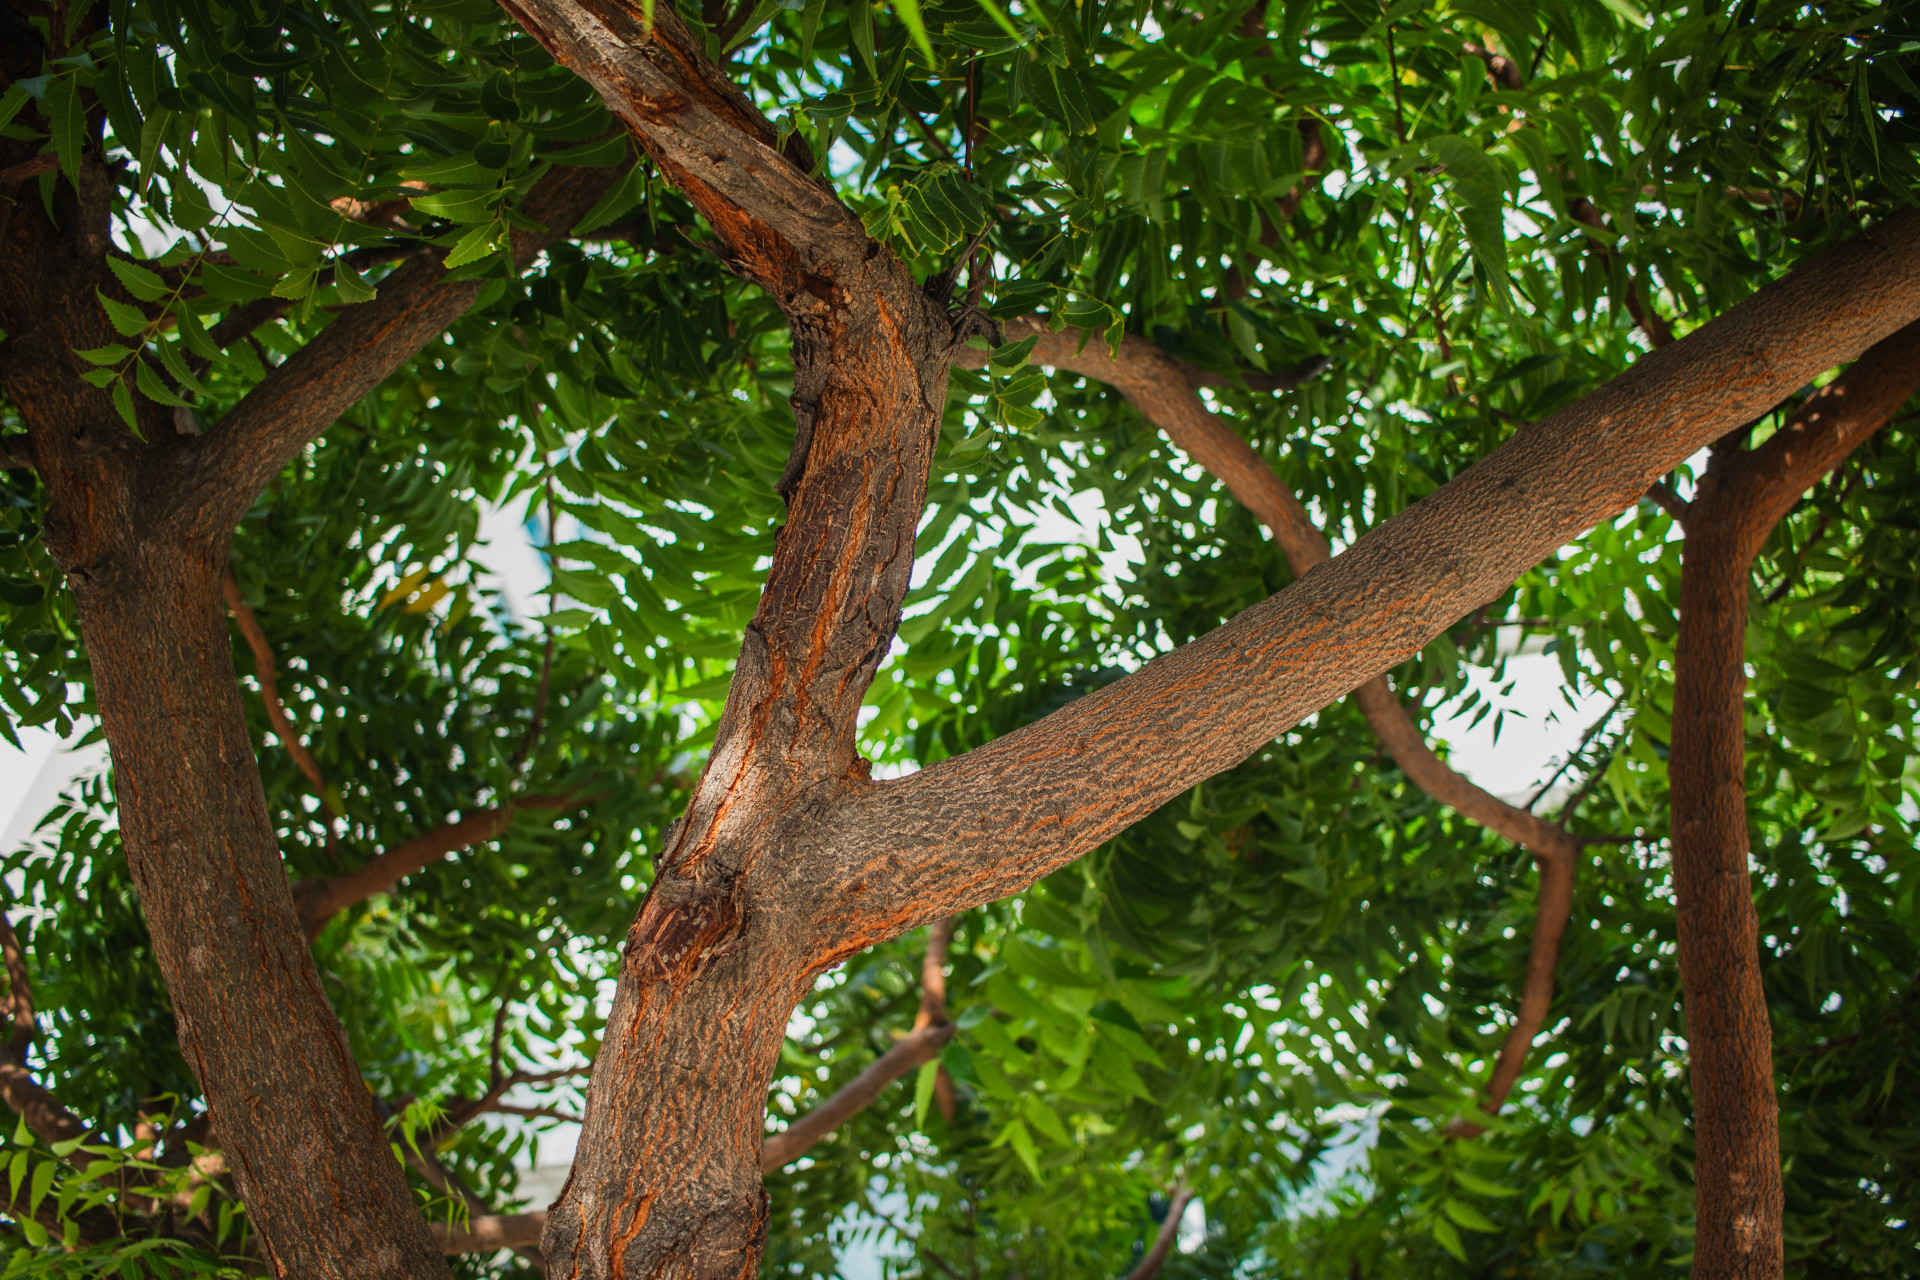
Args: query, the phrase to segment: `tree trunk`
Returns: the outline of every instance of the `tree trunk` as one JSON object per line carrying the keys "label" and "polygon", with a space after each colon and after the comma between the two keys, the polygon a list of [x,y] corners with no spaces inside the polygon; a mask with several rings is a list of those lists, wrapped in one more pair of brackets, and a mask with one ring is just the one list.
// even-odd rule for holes
{"label": "tree trunk", "polygon": [[102,724],[111,742],[123,845],[174,1007],[181,1048],[199,1080],[267,1259],[278,1275],[303,1277],[444,1277],[445,1264],[381,1135],[371,1102],[299,928],[247,731],[221,600],[226,548],[171,545],[163,538],[121,540],[72,577],[83,635],[93,666]]}
{"label": "tree trunk", "polygon": [[1758,449],[1749,453],[1735,437],[1718,443],[1693,501],[1681,512],[1684,534],[1669,776],[1678,942],[1695,1113],[1697,1220],[1693,1269],[1695,1280],[1770,1280],[1783,1274],[1783,1200],[1769,1014],[1761,979],[1749,858],[1745,779],[1745,642],[1751,563],[1773,528],[1810,486],[1889,419],[1920,383],[1920,324],[1911,324],[1875,345],[1841,377],[1812,396]]}
{"label": "tree trunk", "polygon": [[1733,521],[1714,521],[1725,486],[1726,456],[1718,450],[1692,510],[1683,551],[1670,765],[1673,876],[1678,914],[1678,936],[1695,1112],[1697,1221],[1693,1275],[1702,1279],[1777,1277],[1783,1265],[1781,1230],[1783,1207],[1769,1017],[1760,977],[1745,806],[1744,647],[1750,562]]}

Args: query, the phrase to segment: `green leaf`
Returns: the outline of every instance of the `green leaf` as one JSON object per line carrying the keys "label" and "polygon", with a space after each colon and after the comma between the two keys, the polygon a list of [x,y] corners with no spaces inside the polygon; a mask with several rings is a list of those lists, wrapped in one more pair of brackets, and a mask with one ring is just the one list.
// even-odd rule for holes
{"label": "green leaf", "polygon": [[1467,1258],[1463,1243],[1458,1231],[1452,1223],[1441,1217],[1435,1217],[1432,1221],[1431,1233],[1435,1241],[1462,1263],[1466,1262]]}
{"label": "green leaf", "polygon": [[646,179],[640,165],[632,165],[620,181],[573,226],[570,234],[577,237],[598,229],[622,215],[642,198],[646,189]]}
{"label": "green leaf", "polygon": [[58,154],[60,170],[70,183],[77,185],[80,161],[86,134],[85,112],[78,95],[77,76],[69,74],[56,77],[48,88],[45,105],[51,128],[50,144]]}
{"label": "green leaf", "polygon": [[140,430],[130,391],[124,377],[113,382],[111,395],[114,406],[122,419],[137,438],[144,438]]}
{"label": "green leaf", "polygon": [[350,304],[358,304],[372,301],[377,295],[377,289],[356,270],[344,254],[334,258],[333,264],[335,285],[343,302]]}
{"label": "green leaf", "polygon": [[1504,183],[1498,166],[1481,148],[1455,135],[1443,134],[1428,140],[1429,153],[1443,166],[1457,197],[1455,211],[1493,291],[1503,307],[1509,305],[1507,248],[1504,225]]}
{"label": "green leaf", "polygon": [[153,369],[143,360],[136,358],[134,362],[135,377],[139,389],[144,396],[159,403],[174,407],[191,407],[189,402],[168,389]]}
{"label": "green leaf", "polygon": [[916,1081],[914,1106],[916,1127],[924,1128],[935,1091],[940,1062],[937,1058],[924,1064],[918,1070]]}
{"label": "green leaf", "polygon": [[45,1198],[52,1184],[57,1168],[56,1163],[50,1159],[38,1162],[32,1173],[27,1199],[28,1214],[34,1212]]}
{"label": "green leaf", "polygon": [[493,190],[477,192],[454,190],[409,198],[409,203],[414,209],[426,215],[464,224],[473,223],[491,223],[497,219],[500,202],[499,192]]}
{"label": "green leaf", "polygon": [[74,353],[95,365],[116,365],[133,353],[132,349],[118,344],[109,344],[101,347],[84,350],[78,350]]}
{"label": "green leaf", "polygon": [[872,0],[852,0],[849,10],[849,28],[851,40],[865,65],[870,77],[875,80],[879,79],[875,48],[872,8]]}
{"label": "green leaf", "polygon": [[895,0],[895,10],[907,28],[910,36],[924,58],[929,70],[937,70],[938,66],[925,25],[918,0]]}
{"label": "green leaf", "polygon": [[108,267],[128,292],[141,301],[153,302],[169,296],[173,291],[159,275],[149,269],[110,253],[105,257]]}
{"label": "green leaf", "polygon": [[144,335],[151,323],[146,315],[134,306],[109,298],[103,293],[95,291],[111,324],[122,335],[136,337]]}
{"label": "green leaf", "polygon": [[1448,1218],[1461,1226],[1473,1231],[1484,1233],[1495,1233],[1500,1229],[1481,1212],[1470,1204],[1451,1198],[1443,1201],[1442,1208]]}
{"label": "green leaf", "polygon": [[729,52],[744,43],[769,22],[775,14],[785,7],[784,0],[759,0],[754,9],[745,22],[725,45],[723,52]]}
{"label": "green leaf", "polygon": [[449,253],[444,264],[449,271],[484,258],[493,252],[505,230],[504,224],[498,221],[471,228],[456,244]]}

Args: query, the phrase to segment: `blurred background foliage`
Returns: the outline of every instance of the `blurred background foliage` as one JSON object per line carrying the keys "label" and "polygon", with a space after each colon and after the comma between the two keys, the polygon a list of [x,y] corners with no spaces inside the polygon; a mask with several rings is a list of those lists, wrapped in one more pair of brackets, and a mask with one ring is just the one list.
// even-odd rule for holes
{"label": "blurred background foliage", "polygon": [[[0,95],[6,134],[68,157],[97,146],[116,162],[120,345],[90,353],[103,381],[175,406],[182,430],[211,430],[273,363],[374,295],[397,260],[427,242],[486,286],[471,313],[345,417],[265,493],[235,538],[234,575],[277,656],[280,697],[325,778],[318,795],[269,726],[245,642],[234,649],[291,878],[321,880],[488,805],[566,796],[336,918],[316,943],[330,994],[398,1141],[514,1072],[554,1073],[592,1060],[621,939],[712,732],[782,510],[773,489],[793,439],[782,315],[726,272],[704,229],[580,84],[483,0],[115,0],[8,11],[46,46],[45,73]],[[719,0],[686,15],[781,132],[802,135],[835,188],[924,279],[948,272],[1001,319],[1039,312],[1113,338],[1136,333],[1219,377],[1206,394],[1342,546],[1645,353],[1635,305],[1684,332],[1912,197],[1920,176],[1920,5],[1726,0],[1642,11],[1626,0],[1282,1],[1026,0]],[[952,1117],[909,1077],[793,1166],[773,1174],[768,1275],[831,1277],[850,1250],[902,1277],[1120,1275],[1152,1239],[1177,1179],[1197,1189],[1206,1227],[1168,1261],[1167,1277],[1680,1276],[1688,1261],[1692,1142],[1665,836],[1678,531],[1646,502],[1543,565],[1390,677],[1419,716],[1505,715],[1486,694],[1520,650],[1556,655],[1568,698],[1607,708],[1534,803],[1589,834],[1551,1017],[1512,1104],[1473,1141],[1443,1131],[1471,1113],[1516,1003],[1532,926],[1534,876],[1525,854],[1436,805],[1397,774],[1355,709],[1337,704],[1021,897],[961,919],[950,974]],[[1756,894],[1781,1100],[1790,1271],[1822,1279],[1920,1272],[1920,1028],[1914,739],[1920,531],[1915,414],[1907,411],[1778,528],[1755,570],[1747,718]],[[1108,388],[1005,359],[983,373],[955,372],[907,620],[870,696],[863,750],[886,774],[987,742],[1214,626],[1291,580],[1262,528]],[[116,837],[110,775],[78,785],[3,862],[42,1017],[30,1064],[76,1113],[114,1133],[198,1114]],[[98,735],[70,604],[38,537],[42,498],[28,470],[0,478],[0,729]],[[850,961],[798,1013],[769,1107],[776,1128],[847,1082],[913,1024],[923,934]],[[438,1138],[439,1159],[496,1209],[517,1206],[534,1135],[580,1107],[577,1074],[507,1092],[504,1106]],[[555,164],[606,169],[606,199],[524,273],[503,249],[521,198]],[[503,597],[481,522],[496,546],[530,539],[543,562],[535,598]],[[87,1274],[94,1263],[26,1231],[14,1266]],[[458,1258],[462,1275],[522,1274],[524,1258]],[[18,201],[44,201],[71,164],[25,180]],[[159,1274],[186,1254],[110,1256]]]}

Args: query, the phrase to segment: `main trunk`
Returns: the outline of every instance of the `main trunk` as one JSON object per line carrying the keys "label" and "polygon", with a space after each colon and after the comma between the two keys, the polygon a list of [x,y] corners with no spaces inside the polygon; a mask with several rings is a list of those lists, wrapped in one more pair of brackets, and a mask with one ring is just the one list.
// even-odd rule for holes
{"label": "main trunk", "polygon": [[1695,1109],[1697,1224],[1692,1274],[1699,1280],[1760,1280],[1782,1274],[1782,1190],[1769,1016],[1759,972],[1757,922],[1749,873],[1744,774],[1744,647],[1751,552],[1731,477],[1738,455],[1718,450],[1689,516],[1683,551],[1670,770],[1674,886],[1677,904],[1679,953]]}
{"label": "main trunk", "polygon": [[542,1238],[543,1251],[558,1274],[585,1279],[734,1280],[757,1275],[768,1218],[759,1175],[766,1093],[792,1011],[823,968],[906,925],[852,937],[825,924],[862,890],[859,869],[848,865],[826,813],[848,792],[873,786],[855,740],[859,711],[875,670],[889,650],[910,577],[914,544],[943,406],[951,329],[897,259],[875,252],[784,298],[794,330],[796,447],[781,488],[791,496],[764,595],[746,634],[714,749],[685,816],[666,837],[655,883],[629,934],[616,999],[595,1067],[574,1170]]}
{"label": "main trunk", "polygon": [[299,928],[249,740],[220,602],[225,550],[129,539],[72,576],[104,729],[111,744],[122,841],[173,1003],[181,1049],[199,1080],[269,1264],[281,1276],[424,1280],[447,1271],[380,1132],[371,1102]]}

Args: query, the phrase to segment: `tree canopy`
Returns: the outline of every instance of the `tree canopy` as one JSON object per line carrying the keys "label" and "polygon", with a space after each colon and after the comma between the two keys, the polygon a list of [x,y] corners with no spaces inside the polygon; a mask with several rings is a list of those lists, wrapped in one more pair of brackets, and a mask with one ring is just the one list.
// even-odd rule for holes
{"label": "tree canopy", "polygon": [[[1753,1],[1643,11],[1624,0],[1213,3],[501,0],[8,0],[0,9],[1,734],[38,726],[109,742],[113,769],[75,788],[5,860],[9,1274],[390,1276],[559,1274],[832,1277],[856,1237],[901,1277],[1892,1276],[1920,1266],[1920,858],[1919,669],[1920,5]],[[1606,707],[1527,797],[1492,797],[1448,768],[1435,717],[1506,714],[1489,694],[1519,651],[1553,654],[1568,692]],[[551,580],[527,617],[489,586],[481,516],[505,511],[532,530]],[[573,1183],[551,1208],[520,1190],[534,1133],[585,1119]],[[1191,1198],[1205,1237],[1170,1247]]]}

